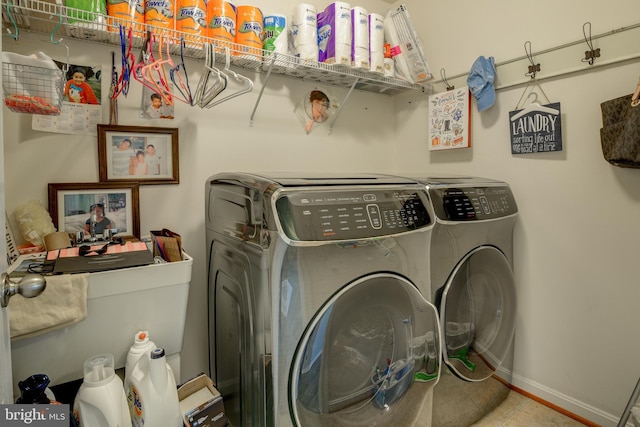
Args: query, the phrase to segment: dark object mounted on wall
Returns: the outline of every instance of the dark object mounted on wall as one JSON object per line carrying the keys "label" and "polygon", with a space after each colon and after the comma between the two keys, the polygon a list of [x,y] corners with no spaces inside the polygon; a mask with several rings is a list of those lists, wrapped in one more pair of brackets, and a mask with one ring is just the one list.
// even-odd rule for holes
{"label": "dark object mounted on wall", "polygon": [[600,129],[601,145],[604,158],[613,165],[628,168],[640,168],[640,83],[635,93],[601,103],[602,121],[604,126]]}

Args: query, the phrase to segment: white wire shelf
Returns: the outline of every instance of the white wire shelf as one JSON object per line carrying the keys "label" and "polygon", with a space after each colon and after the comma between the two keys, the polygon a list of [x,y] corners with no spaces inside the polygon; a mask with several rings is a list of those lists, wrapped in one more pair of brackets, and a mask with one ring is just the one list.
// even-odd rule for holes
{"label": "white wire shelf", "polygon": [[[231,52],[231,65],[240,68],[262,73],[269,73],[311,82],[392,95],[410,90],[423,90],[423,86],[395,78],[387,77],[371,72],[311,61],[301,61],[293,55],[279,54],[270,57],[270,52],[258,49],[255,56],[242,55],[242,46],[234,43],[224,42]],[[104,44],[121,46],[119,30],[110,24],[110,17],[99,15],[98,22],[83,20],[87,12],[61,5],[60,0],[43,1],[39,0],[2,0],[3,28],[18,40],[22,31],[50,34],[51,39],[68,38]],[[148,25],[140,24],[143,30],[134,34],[133,41],[133,48],[142,48],[145,39],[139,35],[150,32],[163,37],[164,41],[171,44],[171,55],[180,55],[180,45],[182,40],[187,41],[182,53],[185,57],[195,59],[205,59],[203,46],[207,43],[221,45],[220,41],[206,37],[199,37],[195,41],[193,35],[172,30],[162,29]],[[219,49],[216,54],[216,62],[225,64],[226,56],[225,50]],[[67,16],[73,16],[72,23],[68,21]]]}

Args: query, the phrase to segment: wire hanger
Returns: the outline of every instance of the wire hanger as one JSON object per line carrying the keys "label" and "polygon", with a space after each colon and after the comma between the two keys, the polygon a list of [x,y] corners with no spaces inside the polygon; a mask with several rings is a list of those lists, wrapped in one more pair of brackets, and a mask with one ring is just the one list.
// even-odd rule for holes
{"label": "wire hanger", "polygon": [[[588,62],[589,65],[593,65],[596,58],[600,57],[600,48],[594,50],[593,45],[591,31],[591,23],[586,21],[583,25],[583,35],[586,43],[590,50],[585,51],[585,57],[580,61],[584,62]],[[588,25],[588,37],[587,35],[586,28]]]}
{"label": "wire hanger", "polygon": [[443,68],[441,68],[440,73],[442,81],[444,82],[446,86],[446,90],[449,91],[455,89],[455,86],[449,84],[449,83],[446,77],[445,69]]}
{"label": "wire hanger", "polygon": [[206,107],[209,108],[220,104],[231,99],[247,93],[251,92],[253,88],[253,81],[247,77],[242,75],[235,72],[230,69],[230,48],[225,46],[225,54],[226,58],[225,71],[231,73],[236,81],[243,84],[243,88],[219,100],[207,104]]}
{"label": "wire hanger", "polygon": [[529,60],[531,65],[528,66],[528,72],[524,74],[528,76],[529,76],[533,79],[535,79],[536,75],[536,73],[540,71],[541,70],[540,65],[535,63],[533,58],[531,46],[531,42],[527,40],[524,44],[525,51],[526,55]]}

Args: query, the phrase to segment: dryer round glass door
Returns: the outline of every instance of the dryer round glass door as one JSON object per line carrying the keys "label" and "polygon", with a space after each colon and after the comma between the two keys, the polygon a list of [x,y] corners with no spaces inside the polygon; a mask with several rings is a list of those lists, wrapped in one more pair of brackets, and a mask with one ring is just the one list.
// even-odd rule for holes
{"label": "dryer round glass door", "polygon": [[435,306],[426,301],[414,285],[403,277],[394,274],[380,273],[360,278],[342,288],[323,305],[306,328],[296,350],[290,372],[289,402],[292,419],[297,426],[329,425],[334,426],[412,425],[425,407],[430,408],[431,390],[437,383],[441,362],[439,322]]}
{"label": "dryer round glass door", "polygon": [[492,246],[481,246],[469,252],[456,266],[444,287],[440,304],[440,318],[445,346],[443,357],[445,362],[458,377],[470,381],[481,381],[490,377],[502,364],[508,353],[513,340],[515,324],[516,301],[514,280],[511,267],[503,252]]}

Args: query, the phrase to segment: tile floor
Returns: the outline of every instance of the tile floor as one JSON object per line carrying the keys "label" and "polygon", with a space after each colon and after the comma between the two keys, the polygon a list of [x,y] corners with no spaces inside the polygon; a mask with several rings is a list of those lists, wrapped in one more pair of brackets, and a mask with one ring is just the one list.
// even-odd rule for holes
{"label": "tile floor", "polygon": [[505,400],[495,409],[476,423],[471,426],[476,427],[521,427],[525,426],[566,427],[580,427],[585,425],[569,417],[527,397],[515,391],[510,391]]}

